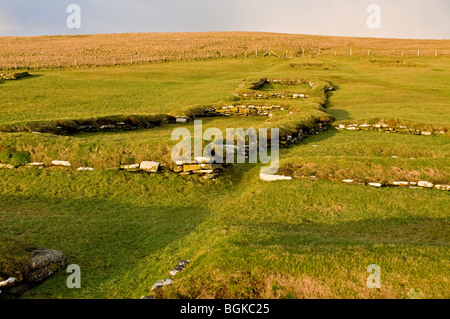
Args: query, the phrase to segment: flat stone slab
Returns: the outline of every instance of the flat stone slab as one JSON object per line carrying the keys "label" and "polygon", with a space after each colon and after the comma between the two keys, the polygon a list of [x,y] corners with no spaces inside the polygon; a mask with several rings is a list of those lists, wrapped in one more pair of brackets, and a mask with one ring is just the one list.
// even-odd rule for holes
{"label": "flat stone slab", "polygon": [[417,185],[420,187],[429,188],[433,188],[434,186],[434,184],[430,182],[424,181],[419,181]]}
{"label": "flat stone slab", "polygon": [[180,261],[170,272],[170,276],[174,276],[179,272],[183,271],[187,266],[190,262],[190,260],[182,260],[184,261]]}
{"label": "flat stone slab", "polygon": [[393,181],[391,184],[395,186],[409,186],[410,183],[406,181]]}
{"label": "flat stone slab", "polygon": [[160,169],[161,165],[162,164],[152,161],[142,161],[139,167],[140,170],[148,172],[156,172]]}
{"label": "flat stone slab", "polygon": [[4,288],[9,287],[15,284],[16,282],[16,278],[12,277],[11,277],[6,280],[0,282],[0,288]]}
{"label": "flat stone slab", "polygon": [[274,175],[264,174],[260,174],[260,179],[264,181],[270,181],[268,182],[275,181],[288,180],[292,180],[292,177],[280,175]]}
{"label": "flat stone slab", "polygon": [[167,279],[163,280],[160,280],[156,282],[153,286],[151,290],[154,291],[159,289],[163,287],[168,285],[173,284],[174,281],[171,279]]}
{"label": "flat stone slab", "polygon": [[380,183],[368,183],[368,185],[372,187],[381,188],[383,185]]}
{"label": "flat stone slab", "polygon": [[176,119],[176,123],[188,123],[190,119],[187,117],[177,117]]}
{"label": "flat stone slab", "polygon": [[27,167],[33,167],[42,168],[44,167],[44,163],[38,162],[34,162],[26,164]]}
{"label": "flat stone slab", "polygon": [[65,254],[58,250],[38,248],[31,251],[32,256],[31,259],[30,270],[28,274],[26,274],[26,280],[30,282],[37,282],[41,281],[45,279],[64,267],[66,264],[66,258]]}
{"label": "flat stone slab", "polygon": [[53,162],[52,160],[52,165],[57,166],[69,167],[71,166],[70,162],[66,161],[54,160]]}

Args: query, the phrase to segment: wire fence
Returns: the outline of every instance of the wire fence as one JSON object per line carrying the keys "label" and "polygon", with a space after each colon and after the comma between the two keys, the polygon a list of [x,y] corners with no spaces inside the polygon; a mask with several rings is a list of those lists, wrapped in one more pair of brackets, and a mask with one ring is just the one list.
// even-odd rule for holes
{"label": "wire fence", "polygon": [[330,57],[341,58],[345,57],[377,59],[382,58],[446,58],[450,57],[450,50],[413,50],[409,49],[405,50],[401,49],[395,50],[348,49],[327,49],[323,50],[309,49],[287,50],[274,52],[270,48],[265,50],[230,52],[217,51],[213,52],[194,52],[172,53],[156,55],[148,55],[142,54],[114,56],[66,56],[62,57],[54,56],[41,56],[35,59],[28,57],[18,57],[13,59],[9,58],[4,61],[0,60],[0,70],[31,70],[65,68],[88,68],[105,66],[106,67],[125,65],[138,65],[179,61],[195,61],[219,59],[233,59],[244,58],[267,57],[269,56],[286,59],[303,57],[308,58]]}

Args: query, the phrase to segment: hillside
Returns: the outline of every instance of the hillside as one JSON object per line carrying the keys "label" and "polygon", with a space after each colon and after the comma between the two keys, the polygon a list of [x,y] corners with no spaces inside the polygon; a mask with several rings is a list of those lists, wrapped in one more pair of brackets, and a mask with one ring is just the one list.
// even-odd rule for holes
{"label": "hillside", "polygon": [[210,32],[208,33],[156,33],[110,34],[67,36],[7,37],[0,37],[0,68],[26,67],[65,66],[75,66],[75,58],[77,65],[103,65],[141,63],[151,61],[174,60],[186,60],[228,57],[240,57],[262,55],[270,50],[279,56],[296,57],[304,54],[308,56],[327,55],[348,56],[352,50],[352,56],[402,56],[402,50],[404,56],[417,56],[418,52],[422,56],[435,56],[437,52],[441,56],[450,56],[450,40],[420,40],[340,37],[300,35],[253,32]]}

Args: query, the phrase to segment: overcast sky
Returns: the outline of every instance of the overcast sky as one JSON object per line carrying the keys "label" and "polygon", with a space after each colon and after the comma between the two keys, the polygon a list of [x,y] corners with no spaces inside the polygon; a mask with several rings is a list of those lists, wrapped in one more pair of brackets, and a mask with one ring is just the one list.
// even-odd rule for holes
{"label": "overcast sky", "polygon": [[[185,32],[208,31],[260,31],[305,34],[405,38],[450,39],[450,0],[260,0],[68,0],[0,0],[0,36],[113,33],[144,32]],[[69,29],[66,24],[66,19],[71,14],[66,12],[67,5],[74,3],[81,7],[81,29]],[[366,22],[369,15],[366,11],[369,4],[378,4],[381,9],[381,29],[368,29]]]}

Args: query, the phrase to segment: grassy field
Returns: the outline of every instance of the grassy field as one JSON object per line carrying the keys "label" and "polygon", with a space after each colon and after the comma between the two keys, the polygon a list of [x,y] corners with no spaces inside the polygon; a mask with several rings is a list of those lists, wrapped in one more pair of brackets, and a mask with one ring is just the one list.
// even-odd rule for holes
{"label": "grassy field", "polygon": [[0,68],[18,68],[74,67],[76,62],[77,66],[88,67],[99,65],[128,64],[181,60],[228,58],[262,56],[269,53],[269,49],[277,55],[282,57],[311,56],[349,56],[352,49],[352,56],[364,56],[371,55],[378,56],[413,57],[417,56],[417,50],[423,56],[434,57],[438,49],[438,56],[450,57],[450,40],[420,40],[359,38],[249,32],[207,32],[205,33],[146,33],[124,34],[108,34],[65,36],[23,37],[0,37]]}
{"label": "grassy field", "polygon": [[[168,278],[170,269],[181,260],[192,260],[187,269],[175,277],[175,283],[158,294],[165,298],[410,298],[419,295],[425,298],[449,298],[450,285],[449,216],[449,193],[432,189],[387,188],[377,189],[337,182],[344,178],[367,180],[427,180],[437,183],[450,184],[449,136],[422,136],[329,130],[281,151],[281,172],[292,176],[311,175],[322,177],[317,181],[295,179],[287,182],[265,183],[258,179],[260,165],[250,164],[234,165],[216,180],[206,180],[193,176],[181,177],[171,173],[139,174],[107,169],[129,161],[156,160],[167,164],[172,144],[169,136],[177,125],[168,124],[147,130],[55,136],[51,134],[0,133],[0,145],[30,152],[32,161],[69,160],[74,166],[92,166],[96,171],[84,172],[58,168],[0,170],[0,238],[20,242],[26,247],[48,247],[66,252],[69,263],[81,265],[82,289],[67,289],[65,272],[61,272],[25,294],[22,298],[137,298],[148,294],[156,280]],[[330,81],[337,90],[329,93],[326,111],[340,121],[363,121],[375,118],[391,118],[450,129],[449,102],[450,60],[446,58],[339,58],[329,57],[283,59],[272,57],[246,58],[83,69],[41,70],[29,78],[0,83],[0,126],[36,121],[75,119],[114,115],[164,113],[177,114],[190,107],[236,103],[232,93],[244,79],[274,77]],[[204,120],[204,127],[233,128],[259,127],[286,121],[286,112],[271,119],[264,117],[214,118]],[[320,115],[313,98],[309,101],[280,101],[306,118]],[[381,266],[382,288],[373,290],[366,287],[367,266],[375,263]],[[438,40],[430,46],[443,45]],[[2,240],[0,251],[6,251]]]}

